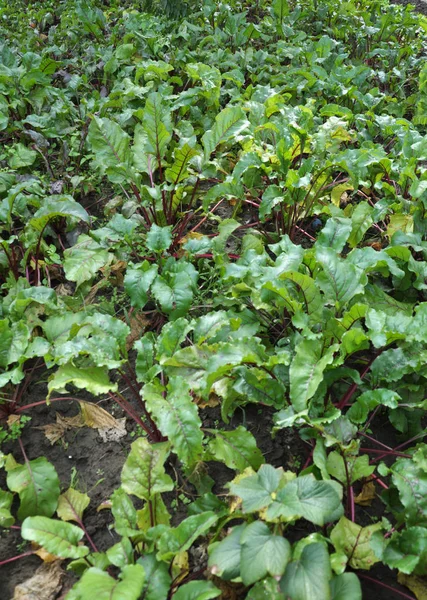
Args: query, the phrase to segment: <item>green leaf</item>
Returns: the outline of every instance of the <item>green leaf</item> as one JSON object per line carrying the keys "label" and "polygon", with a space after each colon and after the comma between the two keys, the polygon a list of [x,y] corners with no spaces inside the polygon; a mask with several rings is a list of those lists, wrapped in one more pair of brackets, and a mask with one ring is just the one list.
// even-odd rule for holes
{"label": "green leaf", "polygon": [[171,139],[172,126],[170,116],[170,110],[164,102],[162,94],[155,92],[148,96],[143,115],[143,124],[147,137],[147,152],[155,156],[158,161],[164,157],[168,145]]}
{"label": "green leaf", "polygon": [[283,600],[284,598],[283,594],[280,589],[278,581],[274,578],[268,577],[257,583],[251,588],[247,595],[245,600]]}
{"label": "green leaf", "polygon": [[229,534],[220,542],[209,547],[210,554],[208,564],[212,574],[219,577],[224,580],[228,581],[236,578],[240,576],[241,551],[241,536],[247,525],[240,525],[233,528]]}
{"label": "green leaf", "polygon": [[194,295],[193,288],[193,282],[187,273],[183,271],[172,275],[167,278],[158,275],[152,286],[152,293],[154,297],[160,305],[162,310],[173,319],[183,316],[188,312]]}
{"label": "green leaf", "polygon": [[48,384],[48,399],[55,390],[59,393],[67,393],[66,385],[73,384],[77,389],[84,389],[96,396],[117,390],[117,384],[110,382],[107,369],[101,367],[75,367],[73,364],[69,363],[59,367],[58,369],[51,377]]}
{"label": "green leaf", "polygon": [[302,517],[315,524],[321,526],[330,521],[337,519],[343,511],[342,506],[342,487],[337,483],[331,480],[323,481],[316,480],[313,474],[298,477],[288,483],[277,494],[276,502],[266,511],[267,518],[275,518],[281,516],[289,520],[294,520]]}
{"label": "green leaf", "polygon": [[216,116],[213,128],[205,133],[202,138],[202,142],[204,147],[205,159],[207,161],[218,145],[234,139],[245,129],[250,125],[246,118],[245,114],[241,107],[228,107],[223,110]]}
{"label": "green leaf", "polygon": [[281,536],[273,535],[266,524],[260,521],[256,521],[245,528],[240,541],[242,546],[241,557],[241,577],[245,585],[250,585],[268,575],[278,577],[282,575],[291,557],[291,547],[288,541]]}
{"label": "green leaf", "polygon": [[37,151],[27,148],[23,143],[18,143],[11,147],[11,154],[8,160],[9,166],[12,169],[17,169],[33,165],[37,157]]}
{"label": "green leaf", "polygon": [[165,472],[164,463],[169,453],[169,444],[165,442],[155,444],[151,444],[144,438],[138,438],[131,446],[131,450],[123,467],[121,476],[122,484],[122,488],[128,493],[148,501],[156,494],[172,490],[174,486],[171,478]]}
{"label": "green leaf", "polygon": [[132,544],[127,537],[122,537],[120,541],[109,548],[106,552],[106,554],[110,563],[119,568],[123,568],[127,565],[132,564],[134,559],[134,553]]}
{"label": "green leaf", "polygon": [[331,591],[331,600],[362,600],[362,593],[360,581],[355,573],[344,573],[333,578],[330,583]]}
{"label": "green leaf", "polygon": [[123,163],[128,162],[130,158],[129,151],[130,137],[116,122],[106,118],[102,118],[94,116],[90,124],[87,138],[92,150],[94,154],[94,161],[100,169],[104,172],[110,168],[114,168]]}
{"label": "green leaf", "polygon": [[187,178],[189,174],[187,168],[189,161],[199,154],[194,148],[185,143],[181,148],[176,148],[174,155],[174,162],[172,166],[165,170],[165,174],[166,180],[175,185]]}
{"label": "green leaf", "polygon": [[373,218],[374,208],[366,202],[359,202],[353,212],[351,217],[352,227],[351,233],[348,242],[349,246],[352,248],[356,247],[362,240],[366,232],[371,226],[373,222]]}
{"label": "green leaf", "polygon": [[316,257],[324,270],[317,275],[317,280],[327,299],[336,306],[341,307],[348,303],[356,294],[362,293],[367,281],[367,277],[363,270],[358,268],[354,265],[339,259],[335,251],[331,248],[320,246],[316,248]]}
{"label": "green leaf", "polygon": [[127,270],[124,280],[124,287],[126,292],[130,299],[132,306],[142,309],[144,308],[148,300],[148,293],[151,286],[157,275],[158,269],[158,264],[151,264],[147,261],[142,261],[136,268],[128,269]]}
{"label": "green leaf", "polygon": [[111,510],[114,517],[114,525],[116,532],[120,535],[129,537],[133,535],[137,528],[137,513],[132,501],[122,488],[117,488],[111,496]]}
{"label": "green leaf", "polygon": [[323,340],[311,340],[303,339],[296,347],[296,353],[290,367],[290,397],[293,406],[297,412],[301,412],[307,408],[308,402],[314,395],[323,379],[323,374],[328,365],[332,363],[334,359],[334,353],[339,349],[337,344],[330,346],[323,354],[324,346]]}
{"label": "green leaf", "polygon": [[[327,462],[327,467],[329,474],[337,479],[345,485],[351,485],[356,481],[362,478],[367,477],[375,471],[375,465],[369,465],[369,456],[365,455],[356,457],[347,455],[344,463],[344,457],[339,452],[333,451],[328,455]],[[347,474],[348,473],[349,480],[347,483]]]}
{"label": "green leaf", "polygon": [[392,481],[399,494],[400,501],[403,506],[403,512],[400,507],[398,517],[405,522],[407,526],[427,526],[427,469],[419,465],[414,459],[405,458],[401,458],[396,461],[392,467]]}
{"label": "green leaf", "polygon": [[227,431],[208,429],[207,431],[216,437],[210,440],[208,446],[208,452],[213,460],[224,462],[228,468],[234,469],[241,471],[251,466],[255,471],[263,464],[264,460],[262,453],[257,447],[256,441],[253,435],[242,426],[238,426],[234,431]]}
{"label": "green leaf", "polygon": [[10,492],[6,491],[0,489],[0,527],[7,528],[14,524],[15,520],[10,511],[12,504],[13,500],[13,496]]}
{"label": "green leaf", "polygon": [[392,569],[396,568],[401,572],[408,574],[415,573],[421,575],[425,574],[427,565],[427,530],[423,527],[410,527],[401,533],[394,533],[382,556],[382,561]]}
{"label": "green leaf", "polygon": [[60,495],[58,500],[57,513],[58,517],[64,521],[68,521],[72,520],[78,522],[82,520],[83,514],[90,502],[90,499],[88,495],[80,492],[70,487],[67,491]]}
{"label": "green leaf", "polygon": [[139,558],[137,562],[143,566],[145,573],[145,580],[143,589],[141,595],[140,600],[167,600],[172,580],[168,570],[168,566],[165,562],[158,562],[154,554],[145,554],[143,557]]}
{"label": "green leaf", "polygon": [[78,221],[89,222],[89,215],[83,207],[70,196],[50,196],[44,201],[42,205],[35,213],[29,221],[28,226],[41,232],[48,222],[56,218],[64,218]]}
{"label": "green leaf", "polygon": [[24,465],[14,464],[14,468],[8,470],[7,479],[7,485],[10,490],[19,494],[20,502],[20,507],[17,514],[19,519],[22,520],[29,516],[42,515],[49,517],[53,515],[57,507],[60,490],[59,478],[53,465],[47,461],[46,457],[40,457],[30,461],[26,461]]}
{"label": "green leaf", "polygon": [[288,564],[284,575],[281,580],[280,586],[286,597],[292,600],[330,600],[331,596],[329,582],[331,575],[331,570],[328,552],[324,544],[320,543],[315,543],[304,547],[303,551],[299,560],[295,560]]}
{"label": "green leaf", "polygon": [[78,545],[84,534],[82,529],[74,525],[42,516],[36,516],[34,517],[27,517],[22,524],[21,533],[22,538],[31,541],[35,542],[41,546],[49,553],[64,559],[69,558],[75,559],[84,557],[90,552],[86,546]]}
{"label": "green leaf", "polygon": [[330,537],[335,548],[338,553],[343,552],[348,558],[349,564],[352,568],[357,569],[369,570],[372,566],[380,560],[375,554],[370,544],[371,536],[382,528],[382,524],[378,523],[366,527],[362,527],[343,516],[332,531]]}
{"label": "green leaf", "polygon": [[70,248],[64,251],[64,260],[63,265],[66,276],[68,280],[76,282],[78,288],[83,283],[92,279],[100,269],[106,265],[110,259],[110,255],[107,250],[103,248],[95,241],[87,235],[80,235],[76,244]]}
{"label": "green leaf", "polygon": [[205,534],[218,520],[218,516],[214,513],[209,511],[200,514],[191,516],[185,519],[174,529],[167,529],[160,537],[158,544],[158,553],[157,558],[160,560],[169,561],[176,555],[189,549],[197,538]]}
{"label": "green leaf", "polygon": [[78,592],[77,600],[89,600],[95,596],[99,600],[139,600],[145,579],[145,575],[143,567],[137,564],[125,566],[120,573],[120,581],[111,577],[108,573],[97,568],[89,568],[75,587]]}
{"label": "green leaf", "polygon": [[146,405],[161,433],[169,439],[175,452],[184,465],[188,467],[192,466],[201,459],[203,434],[201,430],[202,425],[198,413],[198,409],[190,393],[190,387],[183,377],[172,377],[168,385],[166,398],[163,395],[162,390],[152,384],[148,384],[144,387],[143,394]]}
{"label": "green leaf", "polygon": [[252,512],[260,510],[266,507],[273,502],[274,498],[273,494],[276,493],[282,474],[280,469],[276,469],[270,465],[266,464],[261,466],[257,474],[242,478],[238,478],[237,482],[230,483],[230,490],[232,494],[240,497],[243,501],[243,512]]}
{"label": "green leaf", "polygon": [[320,246],[324,246],[332,249],[339,253],[342,251],[348,239],[352,229],[352,224],[350,219],[341,217],[333,217],[328,219],[327,223],[319,234],[315,245],[316,247]]}
{"label": "green leaf", "polygon": [[155,224],[152,224],[150,230],[146,236],[146,245],[149,250],[157,254],[161,254],[169,248],[172,242],[172,226],[164,227],[160,227]]}
{"label": "green leaf", "polygon": [[213,583],[209,581],[192,581],[181,586],[173,596],[173,600],[209,600],[217,597],[221,595],[221,591],[215,587]]}

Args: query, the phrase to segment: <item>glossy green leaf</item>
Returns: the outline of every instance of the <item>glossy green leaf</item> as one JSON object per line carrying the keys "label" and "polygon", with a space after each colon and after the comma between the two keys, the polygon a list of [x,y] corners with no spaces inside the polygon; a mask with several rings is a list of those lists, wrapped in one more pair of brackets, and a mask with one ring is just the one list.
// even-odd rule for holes
{"label": "glossy green leaf", "polygon": [[173,596],[174,600],[208,600],[219,597],[221,595],[221,591],[210,581],[192,581],[181,586]]}
{"label": "glossy green leaf", "polygon": [[49,553],[64,559],[69,558],[75,559],[84,557],[89,553],[89,549],[85,545],[78,545],[84,534],[82,529],[74,525],[42,516],[27,517],[22,524],[21,534],[24,539],[35,542],[41,546]]}
{"label": "glossy green leaf", "polygon": [[242,546],[241,557],[241,576],[245,585],[250,585],[268,575],[276,577],[282,576],[291,557],[291,547],[288,541],[284,537],[272,534],[267,525],[260,521],[257,521],[247,526],[243,532],[240,541]]}
{"label": "glossy green leaf", "polygon": [[280,586],[286,597],[292,600],[309,600],[315,598],[318,600],[330,600],[331,596],[329,582],[331,575],[331,570],[328,552],[324,545],[320,543],[316,543],[308,545],[304,548],[300,558],[289,563],[285,573],[281,580]]}
{"label": "glossy green leaf", "polygon": [[125,566],[120,573],[120,579],[115,579],[106,572],[94,567],[87,570],[76,586],[79,600],[90,600],[95,594],[99,600],[139,600],[145,579],[145,575],[143,567],[137,564]]}
{"label": "glossy green leaf", "polygon": [[241,471],[249,467],[257,470],[264,461],[263,455],[257,447],[256,441],[252,434],[243,427],[239,426],[234,431],[225,431],[208,429],[207,431],[215,437],[209,440],[208,447],[208,452],[213,460],[224,462],[227,467]]}
{"label": "glossy green leaf", "polygon": [[67,393],[66,385],[73,384],[77,389],[84,389],[96,396],[117,390],[117,384],[110,381],[107,370],[101,367],[76,367],[71,363],[60,366],[58,369],[51,377],[48,384],[49,398],[55,389],[58,393]]}
{"label": "glossy green leaf", "polygon": [[145,386],[143,394],[146,405],[161,433],[169,439],[175,452],[185,466],[190,467],[200,460],[203,452],[202,447],[203,434],[201,430],[201,423],[196,405],[190,393],[190,387],[183,377],[174,377],[168,383],[166,396],[163,395],[162,390],[151,384]]}
{"label": "glossy green leaf", "polygon": [[214,526],[218,520],[218,516],[212,512],[205,512],[198,515],[194,515],[186,518],[176,527],[170,530],[168,528],[160,537],[158,544],[158,553],[157,558],[161,560],[169,560],[179,553],[188,550],[192,545],[196,539],[208,532],[210,528]]}
{"label": "glossy green leaf", "polygon": [[53,465],[44,457],[41,457],[27,462],[23,465],[15,463],[11,469],[7,469],[7,484],[9,489],[14,492],[18,493],[20,500],[20,506],[18,512],[18,518],[22,520],[29,516],[42,515],[46,517],[51,517],[54,513],[57,507],[60,490],[59,478]]}

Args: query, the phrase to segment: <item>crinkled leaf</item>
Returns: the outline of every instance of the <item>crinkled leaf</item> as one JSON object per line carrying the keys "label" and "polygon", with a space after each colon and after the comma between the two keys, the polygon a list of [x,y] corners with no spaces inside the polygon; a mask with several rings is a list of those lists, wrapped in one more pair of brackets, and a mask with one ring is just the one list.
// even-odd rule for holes
{"label": "crinkled leaf", "polygon": [[362,527],[343,516],[331,532],[330,538],[338,553],[342,552],[348,557],[349,565],[355,569],[369,570],[373,565],[379,561],[370,544],[370,540],[374,533],[382,528],[382,524],[378,523],[366,527]]}
{"label": "crinkled leaf", "polygon": [[96,396],[113,391],[117,389],[117,384],[110,381],[107,370],[102,367],[77,367],[70,363],[58,367],[60,368],[52,375],[48,384],[49,398],[54,390],[60,393],[67,393],[66,385],[72,384],[79,389],[84,389]]}
{"label": "crinkled leaf", "polygon": [[131,450],[123,467],[121,476],[122,482],[122,488],[128,493],[148,501],[156,494],[172,490],[174,486],[172,480],[165,472],[164,463],[169,453],[169,444],[165,442],[155,444],[151,444],[144,438],[139,438],[132,443]]}
{"label": "crinkled leaf", "polygon": [[48,552],[60,558],[70,558],[75,559],[84,557],[90,552],[86,546],[78,545],[84,534],[82,529],[74,525],[42,516],[36,516],[34,517],[27,517],[22,524],[21,535],[24,539],[35,542],[41,546]]}
{"label": "crinkled leaf", "polygon": [[173,449],[185,466],[191,466],[201,459],[203,434],[201,430],[201,423],[196,405],[190,393],[190,387],[183,377],[173,377],[167,387],[167,396],[163,396],[162,390],[151,384],[146,385],[143,392],[146,405],[161,433],[169,439],[172,445]]}
{"label": "crinkled leaf", "polygon": [[251,466],[256,471],[264,461],[263,455],[257,447],[256,441],[253,435],[242,426],[238,426],[234,431],[227,431],[208,429],[207,431],[216,437],[209,440],[208,448],[208,452],[213,460],[224,462],[227,467],[241,471]]}

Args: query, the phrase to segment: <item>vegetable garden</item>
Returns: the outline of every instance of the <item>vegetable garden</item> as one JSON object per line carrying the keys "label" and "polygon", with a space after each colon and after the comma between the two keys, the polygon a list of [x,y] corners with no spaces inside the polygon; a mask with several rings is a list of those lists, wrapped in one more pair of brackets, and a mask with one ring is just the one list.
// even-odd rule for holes
{"label": "vegetable garden", "polygon": [[427,19],[407,8],[383,0],[324,0],[136,1],[118,0],[11,1],[0,10],[0,598],[30,598],[30,589],[45,594],[39,599],[98,600],[337,600],[427,598],[427,451],[426,438],[427,330]]}

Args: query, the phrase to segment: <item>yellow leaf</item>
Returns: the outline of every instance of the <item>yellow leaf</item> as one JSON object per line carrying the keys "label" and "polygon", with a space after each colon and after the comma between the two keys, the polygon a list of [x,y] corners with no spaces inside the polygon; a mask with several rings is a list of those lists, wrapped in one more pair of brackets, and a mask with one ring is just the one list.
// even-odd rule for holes
{"label": "yellow leaf", "polygon": [[45,563],[51,563],[57,561],[58,561],[58,557],[55,555],[51,554],[34,542],[30,543],[34,551],[34,555],[35,554],[41,558]]}
{"label": "yellow leaf", "polygon": [[398,581],[400,584],[405,586],[413,592],[418,600],[427,600],[427,579],[416,575],[407,575],[403,573],[399,572],[398,577]]}
{"label": "yellow leaf", "polygon": [[338,185],[332,189],[331,194],[331,200],[334,205],[338,207],[345,205],[348,201],[348,196],[347,191],[355,189],[351,185],[347,183],[342,184]]}
{"label": "yellow leaf", "polygon": [[70,487],[66,492],[60,495],[58,500],[57,515],[64,521],[74,521],[78,523],[81,521],[84,511],[90,503],[90,499],[88,495],[80,492]]}
{"label": "yellow leaf", "polygon": [[364,484],[360,493],[354,498],[354,502],[359,505],[364,506],[370,506],[372,502],[376,495],[375,485],[373,481],[368,481]]}
{"label": "yellow leaf", "polygon": [[102,510],[111,510],[112,504],[111,500],[107,500],[105,501],[104,501],[97,507],[96,511],[99,512]]}
{"label": "yellow leaf", "polygon": [[183,580],[187,576],[189,572],[189,567],[188,552],[179,552],[174,558],[172,564],[172,574],[174,579],[174,583],[177,584]]}

